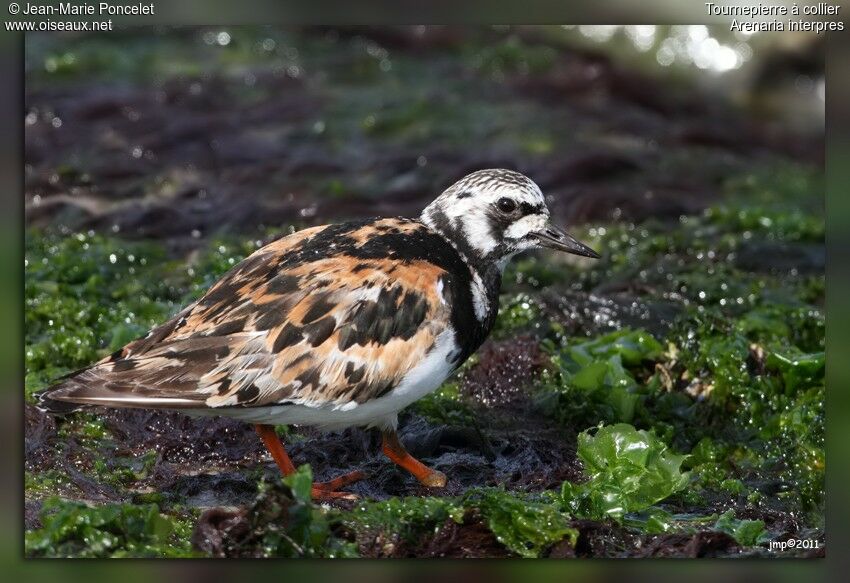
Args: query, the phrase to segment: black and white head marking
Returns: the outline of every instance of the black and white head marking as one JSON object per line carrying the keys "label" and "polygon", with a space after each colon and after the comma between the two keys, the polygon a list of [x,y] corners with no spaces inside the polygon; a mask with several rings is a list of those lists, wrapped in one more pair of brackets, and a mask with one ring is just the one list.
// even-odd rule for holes
{"label": "black and white head marking", "polygon": [[445,190],[422,214],[422,220],[449,240],[470,267],[472,274],[472,295],[476,318],[481,321],[487,318],[495,307],[501,273],[510,258],[518,252],[535,246],[535,241],[527,235],[544,225],[548,219],[549,213],[540,189],[532,180],[517,172],[501,169],[474,171]]}
{"label": "black and white head marking", "polygon": [[469,267],[472,274],[472,292],[476,316],[481,321],[492,316],[497,300],[502,271],[511,257],[524,250],[545,247],[588,257],[599,257],[594,251],[549,222],[550,213],[540,188],[529,178],[517,172],[504,169],[487,169],[471,173],[449,187],[422,212],[421,220],[444,237],[452,244]]}
{"label": "black and white head marking", "polygon": [[502,268],[513,255],[523,250],[537,246],[537,242],[530,234],[542,228],[548,220],[549,212],[540,188],[530,179],[518,172],[502,169],[489,169],[475,172],[466,176],[448,188],[422,212],[422,218],[424,222],[450,239],[467,259],[478,266],[492,263]]}

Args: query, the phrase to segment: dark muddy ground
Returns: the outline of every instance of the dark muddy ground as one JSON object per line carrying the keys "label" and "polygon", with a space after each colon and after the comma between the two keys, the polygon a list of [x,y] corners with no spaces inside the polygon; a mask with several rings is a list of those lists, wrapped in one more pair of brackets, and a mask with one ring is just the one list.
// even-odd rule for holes
{"label": "dark muddy ground", "polygon": [[[445,491],[428,490],[382,457],[377,433],[358,429],[324,435],[307,428],[279,428],[296,465],[309,464],[317,481],[362,468],[369,478],[348,488],[362,500],[314,508],[300,495],[297,480],[283,484],[252,428],[237,422],[150,411],[94,410],[56,420],[26,403],[26,521],[28,555],[111,556],[500,556],[596,557],[823,556],[823,291],[822,140],[753,117],[674,78],[654,77],[535,29],[310,29],[166,30],[122,37],[28,37],[26,145],[27,263],[27,395],[142,333],[193,297],[260,241],[293,227],[370,215],[416,215],[446,184],[481,167],[512,167],[533,177],[549,197],[552,211],[604,253],[601,262],[557,262],[549,256],[522,259],[507,274],[500,319],[493,337],[454,381],[401,416],[400,436],[412,453],[450,476]],[[649,429],[671,450],[685,455],[691,485],[657,496],[623,515],[601,514],[563,492],[562,484],[609,486],[620,478],[593,478],[578,452],[578,436],[601,423]],[[817,539],[820,548],[769,552],[768,540]],[[598,341],[589,364],[572,352],[580,343]],[[649,340],[633,341],[604,334],[644,330]],[[771,442],[798,444],[783,454],[769,448]]]}

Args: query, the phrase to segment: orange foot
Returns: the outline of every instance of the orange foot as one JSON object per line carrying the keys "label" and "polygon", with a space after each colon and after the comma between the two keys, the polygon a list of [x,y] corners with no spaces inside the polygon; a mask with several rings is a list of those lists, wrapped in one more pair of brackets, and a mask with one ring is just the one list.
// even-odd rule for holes
{"label": "orange foot", "polygon": [[[323,501],[338,499],[356,500],[357,496],[352,493],[338,491],[340,488],[365,478],[365,474],[361,471],[354,471],[326,482],[313,484],[311,491],[312,499]],[[292,475],[296,470],[288,455],[273,426],[257,424],[254,427],[284,476]]]}
{"label": "orange foot", "polygon": [[338,499],[357,500],[358,496],[352,493],[339,491],[343,487],[361,480],[365,478],[366,474],[360,470],[356,470],[325,482],[314,483],[312,487],[311,495],[314,500],[324,501]]}
{"label": "orange foot", "polygon": [[447,481],[446,474],[428,467],[423,464],[408,453],[399,440],[397,434],[394,430],[385,430],[383,433],[383,451],[385,455],[395,463],[408,471],[415,476],[420,483],[428,487],[437,488],[445,487]]}

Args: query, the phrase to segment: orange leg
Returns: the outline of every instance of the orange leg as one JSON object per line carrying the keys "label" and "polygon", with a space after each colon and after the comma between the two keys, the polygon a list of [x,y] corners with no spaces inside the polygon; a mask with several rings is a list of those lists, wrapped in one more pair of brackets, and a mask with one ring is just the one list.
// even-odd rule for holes
{"label": "orange leg", "polygon": [[[296,471],[295,467],[288,455],[273,426],[269,425],[256,424],[254,427],[284,476],[290,475]],[[324,483],[314,483],[312,487],[312,497],[317,500],[340,499],[356,499],[356,495],[350,493],[336,491],[340,488],[365,478],[365,474],[361,471],[354,471]]]}
{"label": "orange leg", "polygon": [[445,487],[447,479],[443,473],[428,467],[423,464],[409,454],[399,440],[395,430],[383,430],[383,451],[386,456],[395,463],[408,471],[412,474],[424,485],[430,487]]}

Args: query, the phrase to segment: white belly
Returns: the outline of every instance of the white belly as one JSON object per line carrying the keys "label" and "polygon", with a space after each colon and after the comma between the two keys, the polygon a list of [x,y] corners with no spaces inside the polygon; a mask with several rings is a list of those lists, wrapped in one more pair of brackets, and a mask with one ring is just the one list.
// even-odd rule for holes
{"label": "white belly", "polygon": [[336,430],[352,426],[366,426],[395,427],[397,412],[436,389],[442,384],[455,368],[450,356],[458,353],[453,331],[445,330],[437,339],[434,347],[420,363],[408,372],[396,388],[381,397],[359,404],[348,404],[344,407],[336,406],[311,406],[290,404],[240,408],[234,407],[184,410],[187,414],[210,416],[229,416],[249,423],[310,425],[329,430]]}

